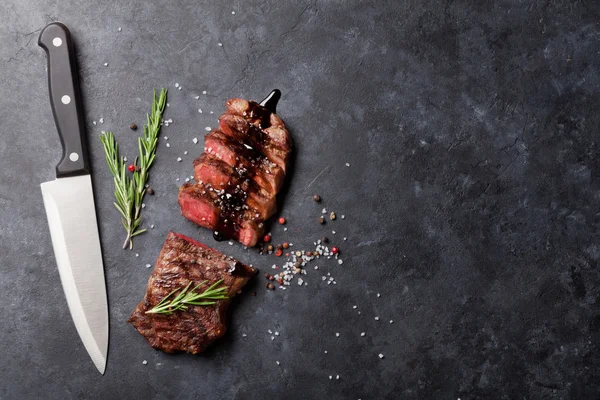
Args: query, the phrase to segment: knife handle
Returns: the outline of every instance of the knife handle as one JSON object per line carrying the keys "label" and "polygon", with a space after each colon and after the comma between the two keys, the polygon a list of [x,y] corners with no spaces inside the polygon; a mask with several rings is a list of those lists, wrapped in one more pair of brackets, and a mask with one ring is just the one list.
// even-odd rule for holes
{"label": "knife handle", "polygon": [[63,151],[62,157],[56,168],[56,174],[58,178],[63,177],[89,174],[90,170],[82,106],[77,69],[76,58],[72,39],[68,29],[63,23],[55,22],[46,26],[40,33],[38,44],[46,51],[48,60],[48,79],[50,102],[55,122],[59,135]]}

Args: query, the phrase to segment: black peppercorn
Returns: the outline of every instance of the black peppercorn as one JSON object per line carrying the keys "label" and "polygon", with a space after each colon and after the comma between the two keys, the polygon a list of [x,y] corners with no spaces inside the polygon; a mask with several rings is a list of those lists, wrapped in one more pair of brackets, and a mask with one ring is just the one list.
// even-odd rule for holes
{"label": "black peppercorn", "polygon": [[135,123],[131,123],[133,124],[130,124],[130,129],[133,130],[137,130],[137,125]]}
{"label": "black peppercorn", "polygon": [[317,194],[314,194],[316,195],[312,195],[314,196],[312,197],[315,202],[319,202],[321,201],[321,197]]}

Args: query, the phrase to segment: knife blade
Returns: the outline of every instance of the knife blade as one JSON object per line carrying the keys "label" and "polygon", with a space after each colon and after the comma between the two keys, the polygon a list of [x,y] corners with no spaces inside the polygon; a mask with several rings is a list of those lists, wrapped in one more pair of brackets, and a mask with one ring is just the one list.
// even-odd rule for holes
{"label": "knife blade", "polygon": [[73,42],[68,28],[62,23],[55,22],[48,25],[40,33],[38,44],[46,51],[48,60],[48,81],[51,107],[63,150],[62,158],[56,168],[56,180],[40,184],[58,270],[70,313],[78,333],[90,357],[101,374],[105,372],[108,344],[108,308],[104,272],[93,193],[83,115]]}

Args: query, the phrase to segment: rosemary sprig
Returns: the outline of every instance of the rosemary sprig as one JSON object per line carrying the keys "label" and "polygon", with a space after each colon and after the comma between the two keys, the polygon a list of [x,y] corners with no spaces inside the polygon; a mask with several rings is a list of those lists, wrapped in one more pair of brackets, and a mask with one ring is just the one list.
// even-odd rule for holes
{"label": "rosemary sprig", "polygon": [[170,301],[167,300],[180,289],[176,289],[163,298],[159,303],[150,310],[145,312],[148,314],[170,314],[175,311],[188,309],[188,305],[202,306],[215,304],[216,300],[227,299],[225,286],[218,287],[223,281],[222,279],[216,282],[202,293],[197,293],[196,290],[207,281],[204,281],[194,287],[193,289],[189,290],[192,284],[192,281],[184,288]]}
{"label": "rosemary sprig", "polygon": [[133,248],[133,238],[147,230],[139,229],[141,222],[142,201],[146,192],[146,184],[149,177],[148,172],[155,158],[159,132],[161,127],[161,118],[166,104],[167,90],[163,88],[158,97],[155,90],[152,107],[151,114],[147,115],[147,123],[143,129],[143,136],[138,137],[138,147],[139,153],[133,164],[136,168],[132,177],[128,176],[125,160],[119,154],[118,144],[112,132],[105,132],[100,137],[106,156],[106,160],[113,177],[115,188],[115,206],[121,215],[121,222],[126,231],[126,238],[122,248]]}

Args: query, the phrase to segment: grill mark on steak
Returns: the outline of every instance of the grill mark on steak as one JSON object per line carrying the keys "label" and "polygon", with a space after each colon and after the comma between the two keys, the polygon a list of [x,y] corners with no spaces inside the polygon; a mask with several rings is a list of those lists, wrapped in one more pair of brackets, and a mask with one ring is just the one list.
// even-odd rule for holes
{"label": "grill mark on steak", "polygon": [[[152,347],[169,353],[181,351],[197,354],[203,351],[215,340],[224,335],[226,329],[225,322],[225,314],[232,297],[244,286],[256,270],[185,236],[173,232],[169,232],[148,282],[144,299],[140,302],[128,320],[149,342]],[[191,281],[194,285],[207,280],[208,282],[197,290],[203,290],[221,279],[226,288],[229,299],[217,301],[215,305],[203,306],[190,306],[186,311],[177,311],[171,314],[145,314],[175,288],[184,288]],[[232,269],[236,273],[229,273]]]}

